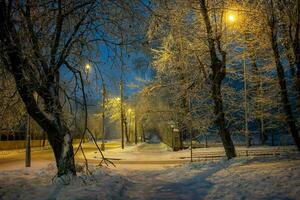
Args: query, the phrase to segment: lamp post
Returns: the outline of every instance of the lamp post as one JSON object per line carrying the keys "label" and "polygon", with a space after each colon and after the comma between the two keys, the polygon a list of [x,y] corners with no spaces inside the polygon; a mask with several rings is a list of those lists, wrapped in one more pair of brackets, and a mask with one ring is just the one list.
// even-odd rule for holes
{"label": "lamp post", "polygon": [[105,149],[105,143],[104,139],[105,135],[105,102],[106,92],[104,83],[102,81],[102,137],[101,150],[104,151]]}
{"label": "lamp post", "polygon": [[[26,167],[30,167],[31,165],[31,138],[32,140],[31,135],[31,119],[29,113],[27,115],[27,122],[26,139],[26,146],[25,165]],[[38,95],[39,94],[35,93],[33,95],[36,102],[38,105]]]}
{"label": "lamp post", "polygon": [[132,111],[130,107],[127,111],[128,115],[129,115],[128,126],[128,132],[127,132],[130,142],[132,138],[131,131],[131,115]]}
{"label": "lamp post", "polygon": [[27,124],[26,139],[26,154],[25,165],[26,167],[30,167],[31,165],[31,144],[30,146],[31,141],[30,126],[30,116],[31,115],[27,114]]}
{"label": "lamp post", "polygon": [[[83,67],[85,68],[86,78],[87,84],[89,84],[89,76],[88,78],[91,69],[91,65],[88,63]],[[84,143],[85,142],[85,138],[84,137],[82,142]],[[75,124],[75,130],[76,128],[76,123]],[[76,118],[75,117],[75,122],[76,122]]]}
{"label": "lamp post", "polygon": [[[193,162],[193,141],[192,143],[193,138],[192,134],[193,130],[193,128],[190,128],[189,133],[190,131],[190,162]],[[189,95],[188,101],[188,105],[190,116],[192,116],[191,111],[191,106],[192,106],[191,102],[191,98]]]}
{"label": "lamp post", "polygon": [[120,115],[121,119],[120,121],[121,125],[121,146],[123,150],[124,148],[124,123],[123,125],[124,121],[123,106],[123,83],[121,78],[120,83],[120,113],[121,117]]}
{"label": "lamp post", "polygon": [[[243,84],[244,90],[244,111],[245,126],[244,133],[246,137],[246,145],[248,148],[251,144],[249,132],[248,125],[248,110],[247,93],[247,72],[246,63],[245,52],[245,48],[243,51],[243,72],[244,86]],[[234,23],[236,20],[236,15],[232,14],[234,13],[229,13],[228,18],[227,18],[230,23]],[[244,36],[244,44],[246,43],[246,39]],[[245,36],[245,33],[244,34]]]}

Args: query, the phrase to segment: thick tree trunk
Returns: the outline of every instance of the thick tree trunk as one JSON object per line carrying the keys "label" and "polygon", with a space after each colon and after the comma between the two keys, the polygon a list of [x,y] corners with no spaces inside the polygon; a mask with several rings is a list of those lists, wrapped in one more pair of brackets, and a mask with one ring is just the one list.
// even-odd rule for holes
{"label": "thick tree trunk", "polygon": [[[221,86],[222,82],[225,77],[226,73],[226,52],[222,51],[220,43],[220,37],[219,41],[215,41],[213,34],[213,30],[211,25],[207,7],[205,0],[199,0],[201,13],[203,17],[205,23],[207,34],[207,39],[208,43],[211,62],[211,66],[212,72],[211,77],[212,87],[212,96],[214,103],[214,113],[216,117],[216,123],[219,128],[219,135],[221,138],[226,154],[227,158],[230,159],[237,156],[236,155],[235,149],[229,132],[226,127],[225,120],[225,115],[223,109],[223,103],[221,91]],[[218,58],[216,48],[215,49],[216,43],[220,53],[222,57],[222,61]]]}
{"label": "thick tree trunk", "polygon": [[[294,86],[296,91],[297,99],[297,109],[299,114],[300,112],[300,52],[299,35],[300,21],[299,23],[300,18],[300,14],[298,14],[298,22],[296,22],[295,27],[295,33],[294,38],[293,40],[293,35],[291,31],[292,25],[293,24],[289,24],[289,28],[285,23],[282,23],[283,29],[283,33],[285,37],[285,41],[282,43],[285,48],[285,54],[289,64],[290,71],[290,75],[293,77],[294,81]],[[297,4],[298,8],[298,12],[300,12],[300,1],[298,0]]]}
{"label": "thick tree trunk", "polygon": [[293,49],[295,56],[295,64],[297,69],[296,72],[295,83],[297,94],[297,107],[299,114],[300,112],[300,47],[299,40],[295,40],[294,42]]}
{"label": "thick tree trunk", "polygon": [[223,104],[221,92],[221,86],[219,83],[215,82],[212,86],[212,90],[214,103],[214,112],[216,116],[216,124],[218,125],[219,129],[219,135],[223,144],[226,154],[227,158],[230,159],[236,156],[235,149],[232,140],[228,131],[226,127],[225,121],[225,117],[223,109]]}
{"label": "thick tree trunk", "polygon": [[278,79],[281,91],[281,95],[282,101],[286,116],[286,119],[291,133],[295,143],[298,149],[299,152],[300,150],[300,141],[296,124],[295,119],[293,115],[290,103],[288,97],[287,89],[286,84],[286,80],[285,80],[283,67],[280,62],[281,61],[277,61],[276,64],[277,71],[278,75]]}
{"label": "thick tree trunk", "polygon": [[295,26],[295,32],[293,44],[292,44],[295,61],[296,69],[297,67],[296,78],[297,98],[297,104],[298,112],[300,112],[300,38],[299,40],[300,34],[300,0],[297,0],[297,9],[298,13],[297,14],[297,18]]}
{"label": "thick tree trunk", "polygon": [[[40,109],[34,99],[33,92],[31,88],[31,84],[24,80],[22,72],[22,67],[25,63],[20,61],[19,53],[11,51],[10,54],[10,59],[13,67],[11,71],[14,77],[16,83],[17,89],[24,103],[29,114],[39,125],[43,130],[47,132],[48,139],[52,148],[54,152],[58,173],[57,171],[57,175],[60,176],[67,174],[76,174],[73,153],[72,139],[70,133],[69,129],[64,125],[62,117],[61,112],[55,113],[48,113],[56,117],[53,119],[49,119]],[[54,110],[57,111],[59,105],[51,104],[55,107]]]}
{"label": "thick tree trunk", "polygon": [[60,176],[68,174],[75,175],[76,175],[76,171],[75,166],[74,157],[71,134],[69,133],[68,129],[63,130],[62,128],[59,133],[51,132],[50,135],[47,131],[48,135],[48,139],[51,146],[53,150],[55,156],[57,169],[57,175]]}
{"label": "thick tree trunk", "polygon": [[276,65],[278,79],[281,91],[281,97],[283,106],[285,111],[286,119],[288,125],[291,133],[294,140],[294,142],[298,149],[299,152],[300,150],[300,139],[299,137],[295,119],[293,115],[292,110],[288,96],[286,80],[285,81],[285,76],[283,67],[281,63],[277,40],[277,31],[275,26],[275,22],[273,20],[273,23],[270,23],[271,36],[271,40],[272,48]]}
{"label": "thick tree trunk", "polygon": [[[28,74],[27,70],[32,68],[24,55],[22,54],[20,42],[15,34],[15,30],[13,29],[10,21],[8,20],[4,22],[4,18],[6,18],[5,11],[1,8],[5,8],[2,1],[0,9],[0,40],[5,47],[9,49],[6,53],[9,65],[9,69],[14,78],[18,92],[26,107],[28,113],[39,125],[43,130],[47,132],[48,139],[53,149],[56,160],[57,168],[57,175],[60,176],[67,174],[76,174],[73,154],[72,139],[69,130],[63,123],[61,108],[58,101],[59,97],[54,95],[55,93],[51,92],[46,86],[42,91],[27,78]],[[47,111],[43,110],[38,106],[33,94],[36,92],[43,97]],[[47,83],[55,85],[52,81]]]}

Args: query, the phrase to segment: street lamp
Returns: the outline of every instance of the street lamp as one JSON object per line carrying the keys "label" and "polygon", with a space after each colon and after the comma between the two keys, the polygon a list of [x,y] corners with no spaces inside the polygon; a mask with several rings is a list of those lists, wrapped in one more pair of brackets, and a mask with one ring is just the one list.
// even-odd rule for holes
{"label": "street lamp", "polygon": [[89,75],[91,68],[91,66],[88,62],[84,67],[84,68],[86,75],[86,80],[88,84],[89,82]]}
{"label": "street lamp", "polygon": [[[244,87],[244,107],[245,113],[244,111],[245,125],[245,130],[244,130],[246,138],[246,146],[249,147],[251,143],[250,140],[248,126],[248,116],[247,99],[247,76],[246,65],[245,52],[245,48],[243,51],[243,69]],[[234,23],[237,19],[235,14],[233,13],[228,13],[228,17],[227,18],[230,23]],[[244,43],[246,43],[246,38],[244,38]]]}
{"label": "street lamp", "polygon": [[233,14],[229,14],[228,17],[229,22],[234,23],[236,20],[236,16]]}
{"label": "street lamp", "polygon": [[121,119],[120,121],[121,125],[121,146],[123,150],[124,148],[124,126],[123,121],[124,123],[123,104],[123,82],[121,78],[120,83],[120,97],[117,99],[120,99],[120,113],[121,117],[120,115]]}
{"label": "street lamp", "polygon": [[129,107],[127,111],[129,114],[130,116],[132,112],[132,111],[131,107],[130,109]]}
{"label": "street lamp", "polygon": [[91,65],[90,64],[86,64],[85,67],[86,73],[90,73],[89,72],[91,68]]}
{"label": "street lamp", "polygon": [[106,93],[105,86],[103,80],[102,81],[102,137],[101,150],[104,151],[105,149],[105,140],[104,142],[105,136],[105,111],[106,107],[105,109]]}

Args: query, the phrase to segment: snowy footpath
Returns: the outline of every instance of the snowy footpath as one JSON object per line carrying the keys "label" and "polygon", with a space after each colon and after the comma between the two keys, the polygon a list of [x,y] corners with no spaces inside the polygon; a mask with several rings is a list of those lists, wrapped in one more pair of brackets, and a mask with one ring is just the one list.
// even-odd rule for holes
{"label": "snowy footpath", "polygon": [[133,168],[92,168],[93,175],[88,176],[81,172],[76,178],[66,177],[62,179],[53,178],[55,171],[53,163],[44,168],[36,169],[28,169],[8,170],[0,172],[0,200],[7,200],[28,199],[32,200],[53,199],[67,200],[68,199],[86,199],[90,200],[97,199],[107,200],[112,199],[137,199],[145,200],[152,199],[182,200],[219,199],[247,199],[251,200],[256,199],[272,200],[277,199],[300,199],[300,155],[296,154],[288,154],[283,156],[238,158],[230,161],[223,160],[192,163],[165,167],[158,169],[148,170],[143,169],[147,166],[140,165],[139,169]]}
{"label": "snowy footpath", "polygon": [[133,171],[121,172],[131,183],[128,187],[127,194],[131,199],[177,199],[186,200],[191,199],[195,200],[206,199],[247,199],[251,200],[258,199],[272,200],[277,199],[300,199],[300,156],[283,156],[285,157],[259,158],[235,159],[231,161],[200,162],[173,167],[158,171]]}

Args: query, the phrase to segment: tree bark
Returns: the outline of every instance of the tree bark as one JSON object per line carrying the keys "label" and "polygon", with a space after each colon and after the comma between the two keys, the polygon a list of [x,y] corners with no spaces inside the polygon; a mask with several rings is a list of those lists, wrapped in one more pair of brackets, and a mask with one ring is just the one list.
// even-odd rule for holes
{"label": "tree bark", "polygon": [[225,115],[223,109],[223,104],[221,92],[221,80],[217,81],[214,81],[212,87],[212,94],[214,102],[214,113],[216,116],[216,123],[219,128],[219,135],[221,138],[228,160],[229,159],[236,157],[235,149],[229,132],[226,127],[225,120]]}
{"label": "tree bark", "polygon": [[[73,153],[72,138],[69,130],[63,122],[62,115],[62,111],[55,114],[53,120],[51,120],[47,117],[44,114],[39,108],[34,99],[30,85],[28,82],[24,81],[24,77],[22,76],[21,63],[18,54],[14,54],[11,51],[12,55],[10,57],[11,63],[12,61],[13,70],[11,71],[14,77],[16,83],[17,89],[26,107],[27,111],[32,118],[40,125],[47,134],[49,142],[53,150],[55,156],[57,168],[57,175],[60,176],[68,174],[76,175],[75,165]],[[57,109],[58,105],[53,104],[55,110]]]}
{"label": "tree bark", "polygon": [[[70,132],[64,123],[62,115],[62,108],[59,101],[58,91],[53,88],[58,88],[58,83],[56,79],[51,79],[41,80],[40,81],[47,84],[47,86],[43,85],[42,89],[32,83],[33,80],[38,82],[38,80],[33,79],[37,77],[29,77],[33,72],[29,71],[32,69],[37,69],[27,59],[25,55],[23,55],[21,41],[19,41],[18,33],[13,23],[10,18],[11,14],[10,15],[9,5],[6,5],[6,1],[0,1],[0,43],[5,47],[4,49],[5,56],[9,64],[8,69],[13,76],[16,84],[17,90],[21,98],[24,103],[28,113],[39,125],[43,130],[47,132],[49,142],[54,152],[58,172],[57,173],[58,176],[69,174],[75,175],[76,173],[73,152],[72,140]],[[38,95],[42,97],[45,103],[45,108],[48,110],[43,110],[38,106],[34,96],[34,92],[38,93]]]}
{"label": "tree bark", "polygon": [[[225,120],[225,115],[223,109],[223,103],[221,91],[221,86],[222,82],[225,77],[226,73],[226,53],[223,51],[221,51],[220,41],[216,41],[213,37],[213,32],[208,13],[207,5],[205,0],[199,0],[200,6],[200,10],[205,23],[207,33],[207,37],[211,62],[210,68],[212,69],[211,79],[212,83],[212,96],[214,103],[214,113],[216,117],[215,123],[219,128],[219,135],[222,141],[226,154],[227,158],[230,159],[236,156],[235,148],[233,143],[229,132],[226,127]],[[220,52],[222,56],[222,62],[217,56],[217,52],[215,46],[217,42]]]}
{"label": "tree bark", "polygon": [[54,152],[55,157],[56,161],[57,171],[58,169],[57,175],[60,176],[68,174],[76,175],[76,172],[74,159],[74,155],[72,143],[72,138],[70,133],[67,128],[66,130],[62,130],[58,133],[53,132],[53,133],[48,134],[48,139],[51,146]]}
{"label": "tree bark", "polygon": [[270,35],[271,43],[274,56],[279,84],[280,86],[282,103],[285,111],[286,119],[288,125],[295,144],[297,147],[298,151],[300,151],[300,139],[298,133],[298,128],[297,128],[295,119],[293,115],[292,110],[288,96],[287,86],[284,71],[283,65],[282,65],[280,60],[280,56],[277,39],[277,27],[275,17],[273,12],[272,11],[270,22],[269,20]]}
{"label": "tree bark", "polygon": [[300,38],[299,40],[300,34],[300,0],[297,0],[297,11],[298,11],[296,20],[295,29],[295,33],[294,37],[293,44],[292,44],[295,61],[296,69],[297,67],[296,78],[297,96],[297,102],[298,112],[300,112]]}
{"label": "tree bark", "polygon": [[129,139],[128,129],[126,117],[124,121],[124,126],[126,139],[126,143],[130,143],[130,137]]}
{"label": "tree bark", "polygon": [[[285,48],[285,54],[289,63],[290,71],[291,76],[294,78],[294,82],[297,98],[297,105],[298,115],[300,112],[300,43],[299,39],[300,29],[300,0],[297,0],[297,2],[290,2],[290,6],[292,6],[296,8],[297,13],[295,17],[295,20],[292,16],[288,15],[288,24],[284,23],[284,22],[280,24],[283,28],[283,33],[285,38],[285,42],[284,40],[283,45]],[[286,7],[285,6],[284,2],[281,2],[279,9],[283,9]],[[296,66],[296,71],[295,69]]]}
{"label": "tree bark", "polygon": [[138,142],[138,138],[137,127],[137,114],[135,111],[134,125],[134,130],[135,144],[139,143]]}

